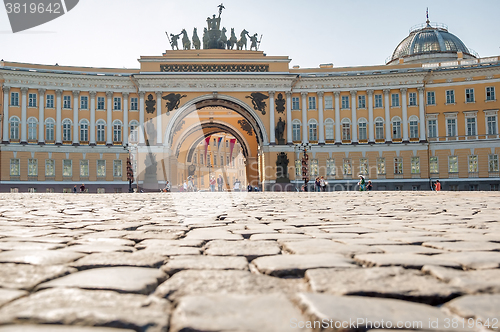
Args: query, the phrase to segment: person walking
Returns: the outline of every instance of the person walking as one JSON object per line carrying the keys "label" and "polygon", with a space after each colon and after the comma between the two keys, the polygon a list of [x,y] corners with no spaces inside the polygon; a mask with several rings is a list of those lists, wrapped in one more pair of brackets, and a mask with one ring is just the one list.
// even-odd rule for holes
{"label": "person walking", "polygon": [[190,176],[188,178],[188,190],[189,192],[193,192],[194,191],[193,178],[194,177]]}
{"label": "person walking", "polygon": [[186,181],[184,181],[183,186],[183,192],[187,192],[188,190],[188,186]]}
{"label": "person walking", "polygon": [[316,192],[320,192],[321,188],[320,179],[319,177],[316,177],[315,182],[315,186]]}
{"label": "person walking", "polygon": [[74,185],[73,189],[73,193],[77,193],[77,185]]}
{"label": "person walking", "polygon": [[85,187],[84,183],[82,183],[80,187],[80,193],[84,193],[86,188]]}
{"label": "person walking", "polygon": [[213,192],[215,191],[215,187],[216,181],[214,177],[212,176],[210,179],[209,183],[210,187],[210,191]]}
{"label": "person walking", "polygon": [[326,182],[323,176],[321,176],[320,179],[320,188],[322,192],[325,192],[326,190]]}
{"label": "person walking", "polygon": [[359,191],[365,191],[366,189],[366,184],[364,176],[360,174],[359,177],[360,179],[358,183],[359,189]]}
{"label": "person walking", "polygon": [[222,177],[220,174],[219,177],[217,179],[218,191],[221,192],[222,192],[223,182],[224,182]]}
{"label": "person walking", "polygon": [[435,187],[435,191],[441,191],[441,184],[439,180],[436,180]]}
{"label": "person walking", "polygon": [[371,191],[372,189],[372,184],[371,180],[369,180],[367,185],[366,188],[367,191]]}

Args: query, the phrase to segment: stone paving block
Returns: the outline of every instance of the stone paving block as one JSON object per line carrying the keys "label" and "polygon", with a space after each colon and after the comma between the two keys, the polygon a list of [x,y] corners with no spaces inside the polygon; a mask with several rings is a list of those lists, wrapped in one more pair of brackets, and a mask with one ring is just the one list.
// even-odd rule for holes
{"label": "stone paving block", "polygon": [[[300,321],[305,320],[300,311],[283,295],[279,294],[259,295],[249,295],[225,294],[227,295],[188,296],[181,298],[176,308],[172,314],[171,327],[171,332],[188,331],[210,332],[223,331],[267,331],[280,332],[297,330],[290,325],[291,318]],[[301,331],[312,331],[309,329],[301,329]]]}
{"label": "stone paving block", "polygon": [[73,245],[77,244],[82,245],[105,245],[126,246],[135,246],[135,242],[127,239],[117,238],[86,238],[84,239],[78,239],[70,242],[69,245]]}
{"label": "stone paving block", "polygon": [[101,327],[86,327],[72,326],[50,325],[9,325],[7,326],[0,326],[0,332],[53,332],[51,331],[58,332],[114,332],[134,332],[134,330],[126,329],[120,329]]}
{"label": "stone paving block", "polygon": [[459,253],[445,253],[437,256],[440,258],[456,262],[468,269],[491,269],[500,267],[500,252],[461,252]]}
{"label": "stone paving block", "polygon": [[207,240],[205,241],[212,240],[241,240],[244,238],[239,234],[234,234],[227,231],[214,229],[193,229],[187,233],[185,239],[188,240]]}
{"label": "stone paving block", "polygon": [[135,251],[135,248],[130,246],[125,246],[106,244],[75,244],[77,245],[72,245],[65,248],[63,250],[82,253],[101,253],[122,252],[131,252]]}
{"label": "stone paving block", "polygon": [[90,327],[94,326],[109,327],[151,332],[163,332],[168,330],[170,304],[166,300],[134,294],[121,294],[110,291],[95,291],[66,288],[59,288],[40,291],[29,296],[15,301],[0,308],[0,325],[21,323],[26,324],[53,324],[85,326]]}
{"label": "stone paving block", "polygon": [[463,292],[468,293],[488,292],[489,293],[500,293],[500,269],[482,270],[477,270],[465,271],[440,267],[438,266],[423,266],[422,271],[431,275],[441,280],[446,282],[450,285],[460,288]]}
{"label": "stone paving block", "polygon": [[172,246],[187,247],[200,247],[207,241],[198,239],[192,240],[181,239],[173,240],[152,239],[148,239],[140,242],[136,244],[135,248],[139,250],[148,248],[149,247],[157,247],[155,246],[162,247],[166,246],[168,247]]}
{"label": "stone paving block", "polygon": [[475,251],[473,252],[480,251],[500,251],[500,243],[487,242],[483,241],[482,242],[476,241],[458,241],[454,242],[425,242],[421,245],[428,247],[450,251]]}
{"label": "stone paving block", "polygon": [[373,254],[355,255],[354,260],[359,263],[369,267],[376,266],[382,267],[387,266],[402,266],[408,268],[414,268],[421,269],[425,265],[434,265],[450,267],[460,267],[460,264],[444,258],[440,258],[438,254],[433,256],[415,254],[397,253],[390,254],[386,253],[387,254]]}
{"label": "stone paving block", "polygon": [[347,245],[336,242],[330,240],[322,239],[310,239],[312,240],[290,241],[292,242],[281,241],[279,242],[283,245],[283,249],[294,254],[313,254],[332,253],[346,255],[365,253],[382,253],[383,251],[374,247],[359,245]]}
{"label": "stone paving block", "polygon": [[178,246],[149,246],[139,252],[150,253],[154,255],[161,255],[166,257],[171,256],[194,255],[200,255],[202,252],[201,248],[192,247]]}
{"label": "stone paving block", "polygon": [[267,240],[305,240],[310,239],[313,237],[303,234],[298,234],[290,233],[292,234],[276,233],[267,233],[263,234],[254,234],[250,236],[250,240],[258,241]]}
{"label": "stone paving block", "polygon": [[313,255],[280,255],[260,257],[252,261],[252,264],[262,273],[275,276],[303,276],[305,271],[309,269],[322,268],[344,267],[349,268],[354,268],[358,267],[353,261],[338,254],[315,254]]}
{"label": "stone paving block", "polygon": [[28,294],[28,292],[19,290],[11,289],[0,288],[0,307],[3,306],[3,305]]}
{"label": "stone paving block", "polygon": [[11,263],[0,264],[0,285],[4,288],[26,290],[31,290],[40,283],[57,278],[76,271],[75,269],[60,265],[54,266],[20,264]]}
{"label": "stone paving block", "polygon": [[386,253],[397,253],[414,254],[418,254],[431,255],[443,253],[444,251],[442,250],[426,247],[419,245],[392,244],[390,245],[375,245],[375,247],[381,250]]}
{"label": "stone paving block", "polygon": [[104,267],[127,266],[141,267],[158,268],[165,262],[166,258],[165,256],[155,252],[147,252],[143,250],[131,253],[111,252],[113,253],[98,253],[87,255],[75,262],[70,263],[69,265],[80,270]]}
{"label": "stone paving block", "polygon": [[[467,318],[479,319],[482,323],[483,326],[487,320],[490,325],[487,329],[498,330],[500,327],[500,294],[482,294],[480,295],[466,295],[453,300],[445,304],[445,307],[462,317],[466,317],[466,325],[473,322]],[[476,327],[475,323],[472,327]]]}
{"label": "stone paving block", "polygon": [[161,269],[168,274],[171,275],[183,270],[205,270],[209,269],[216,270],[248,270],[248,262],[244,257],[202,256],[193,256],[172,256],[167,263]]}
{"label": "stone paving block", "polygon": [[112,290],[123,293],[149,294],[162,282],[166,279],[166,275],[158,269],[131,267],[111,267],[107,268],[98,268],[77,272],[39,285],[36,289],[57,288],[63,287],[70,288],[77,288],[93,290]]}
{"label": "stone paving block", "polygon": [[6,251],[9,250],[52,250],[62,248],[66,246],[63,244],[52,243],[30,242],[24,241],[20,242],[16,242],[7,241],[3,242],[0,242],[0,250]]}
{"label": "stone paving block", "polygon": [[143,232],[135,231],[137,232],[130,233],[124,236],[124,238],[132,240],[136,242],[149,239],[157,239],[174,240],[179,238],[184,235],[184,232],[171,232],[167,231],[161,232],[153,232],[151,231],[147,232]]}
{"label": "stone paving block", "polygon": [[274,241],[250,241],[246,240],[242,241],[232,241],[214,240],[216,241],[211,241],[206,245],[205,252],[206,255],[223,256],[243,256],[249,261],[262,256],[275,255],[280,254],[281,250],[279,245]]}
{"label": "stone paving block", "polygon": [[19,263],[23,264],[44,265],[60,265],[75,261],[83,256],[83,254],[74,252],[59,250],[39,250],[41,251],[30,250],[26,251],[22,250],[15,250],[9,251],[0,252],[0,263]]}
{"label": "stone paving block", "polygon": [[43,237],[0,237],[0,242],[36,242],[45,243],[62,244],[66,244],[74,239],[73,237],[57,236],[47,236]]}

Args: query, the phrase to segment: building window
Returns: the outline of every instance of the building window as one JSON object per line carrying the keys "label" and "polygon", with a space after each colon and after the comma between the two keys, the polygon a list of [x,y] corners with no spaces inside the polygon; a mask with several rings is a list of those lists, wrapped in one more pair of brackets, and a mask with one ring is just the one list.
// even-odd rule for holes
{"label": "building window", "polygon": [[328,140],[333,140],[334,138],[334,121],[330,118],[325,121],[325,139]]}
{"label": "building window", "polygon": [[318,161],[317,159],[313,159],[310,164],[310,176],[313,177],[318,176],[319,172],[318,169]]}
{"label": "building window", "polygon": [[352,175],[352,167],[351,160],[349,159],[344,159],[343,162],[343,174],[346,175]]}
{"label": "building window", "polygon": [[375,120],[375,138],[378,140],[383,140],[384,138],[384,122],[383,118],[379,117],[378,116]]}
{"label": "building window", "polygon": [[419,138],[419,130],[418,126],[419,122],[418,117],[414,116],[410,116],[409,120],[410,136],[411,139],[415,139]]}
{"label": "building window", "polygon": [[89,136],[88,135],[89,131],[88,126],[89,126],[89,122],[85,119],[82,119],[80,123],[80,141],[88,141]]}
{"label": "building window", "polygon": [[326,163],[326,173],[327,177],[334,177],[336,174],[335,160],[333,159],[328,159]]}
{"label": "building window", "polygon": [[220,160],[221,164],[219,165],[224,166],[224,156],[220,156]]}
{"label": "building window", "polygon": [[217,140],[218,139],[214,138],[213,143],[214,146],[217,146]]}
{"label": "building window", "polygon": [[293,141],[300,141],[301,139],[301,125],[300,121],[296,120],[295,119],[292,123],[292,127]]}
{"label": "building window", "polygon": [[203,165],[204,163],[204,158],[202,154],[200,154],[199,161],[200,159],[200,164]]}
{"label": "building window", "polygon": [[123,109],[121,107],[121,98],[119,97],[115,97],[114,100],[113,109],[115,110],[119,110]]}
{"label": "building window", "polygon": [[217,165],[217,156],[215,153],[213,156],[213,165]]}
{"label": "building window", "polygon": [[401,119],[397,116],[392,119],[392,125],[393,139],[401,139]]}
{"label": "building window", "polygon": [[376,94],[375,97],[375,106],[373,107],[378,108],[382,108],[383,106],[383,99],[381,94]]}
{"label": "building window", "polygon": [[476,120],[475,116],[474,118],[469,117],[465,120],[467,120],[467,136],[475,136],[477,135],[476,130]]}
{"label": "building window", "polygon": [[300,177],[301,175],[301,169],[302,165],[301,160],[295,160],[295,173],[296,177]]}
{"label": "building window", "polygon": [[28,120],[28,140],[32,141],[37,139],[37,122],[36,118],[32,117],[31,116]]}
{"label": "building window", "polygon": [[226,149],[227,148],[229,147],[229,143],[227,139],[225,142]]}
{"label": "building window", "polygon": [[315,110],[316,108],[316,97],[312,96],[310,97],[308,97],[309,107],[310,110]]}
{"label": "building window", "polygon": [[88,109],[88,96],[81,96],[80,99],[80,109],[84,109],[84,110]]}
{"label": "building window", "polygon": [[10,139],[13,140],[18,140],[19,138],[19,118],[15,117],[12,117],[10,120]]}
{"label": "building window", "polygon": [[341,108],[343,109],[347,109],[351,108],[349,106],[349,96],[342,96],[341,99]]}
{"label": "building window", "polygon": [[138,142],[138,122],[134,120],[132,121],[131,121],[129,126],[130,128],[130,137],[129,141],[133,143]]}
{"label": "building window", "polygon": [[437,120],[435,119],[430,119],[432,120],[428,120],[428,137],[431,138],[436,138],[437,136]]}
{"label": "building window", "polygon": [[487,116],[487,134],[490,135],[496,135],[497,133],[497,116],[495,115],[491,116]]}
{"label": "building window", "polygon": [[45,125],[46,127],[46,140],[49,141],[54,141],[54,130],[55,122],[52,118],[48,118],[46,121]]}
{"label": "building window", "polygon": [[325,105],[325,109],[333,109],[333,97],[331,96],[326,96],[324,97]]}
{"label": "building window", "polygon": [[122,177],[122,160],[114,160],[113,163],[113,176],[116,177]]}
{"label": "building window", "polygon": [[364,118],[360,118],[358,122],[358,126],[359,138],[361,140],[367,140],[367,120]]}
{"label": "building window", "polygon": [[29,93],[28,98],[28,107],[37,107],[37,94],[35,93]]}
{"label": "building window", "polygon": [[115,120],[113,123],[113,142],[121,142],[122,140],[122,124],[119,120]]}
{"label": "building window", "polygon": [[429,164],[430,162],[430,173],[433,174],[437,174],[439,173],[438,162],[438,157],[430,157]]}
{"label": "building window", "polygon": [[468,158],[468,167],[469,173],[477,173],[478,171],[478,156],[476,155],[469,155]]}
{"label": "building window", "polygon": [[458,157],[456,156],[449,156],[448,159],[449,173],[458,173]]}
{"label": "building window", "polygon": [[346,118],[345,117],[342,121],[342,140],[351,140],[351,127],[350,120]]}
{"label": "building window", "polygon": [[309,122],[309,140],[312,141],[317,141],[317,123],[315,119],[311,119]]}
{"label": "building window", "polygon": [[447,90],[446,93],[446,103],[449,104],[455,104],[455,97],[454,90]]}
{"label": "building window", "polygon": [[377,158],[377,174],[380,175],[385,175],[386,173],[386,163],[385,158]]}
{"label": "building window", "polygon": [[456,136],[456,119],[454,118],[448,118],[447,121],[447,135],[448,137],[452,137]]}
{"label": "building window", "polygon": [[395,158],[394,159],[394,174],[403,174],[403,159],[399,157]]}
{"label": "building window", "polygon": [[97,160],[97,177],[105,177],[106,175],[106,161],[104,160]]}
{"label": "building window", "polygon": [[130,102],[130,110],[135,111],[139,110],[138,109],[138,98],[134,97],[132,97]]}
{"label": "building window", "polygon": [[18,159],[10,159],[10,176],[20,176],[20,160]]}
{"label": "building window", "polygon": [[486,90],[486,101],[494,101],[495,99],[495,88],[493,87],[487,87]]}
{"label": "building window", "polygon": [[366,108],[366,97],[365,95],[362,95],[358,96],[358,108]]}
{"label": "building window", "polygon": [[54,177],[55,175],[55,161],[51,159],[47,159],[46,161],[45,159],[45,176],[48,177]]}
{"label": "building window", "polygon": [[19,93],[17,92],[12,92],[11,95],[11,102],[10,106],[19,106]]}
{"label": "building window", "polygon": [[46,108],[54,108],[54,95],[47,95],[46,98]]}
{"label": "building window", "polygon": [[104,120],[100,119],[102,120],[98,120],[96,124],[97,130],[97,141],[100,142],[104,142],[105,140],[105,124]]}
{"label": "building window", "polygon": [[409,95],[409,106],[416,106],[417,104],[417,94],[414,92],[410,92]]}
{"label": "building window", "polygon": [[228,156],[226,156],[226,166],[230,166],[230,157]]}
{"label": "building window", "polygon": [[468,88],[470,89],[466,89],[466,101],[467,103],[471,103],[475,102],[474,93],[474,89],[472,88]]}
{"label": "building window", "polygon": [[360,161],[360,174],[364,175],[368,175],[369,171],[368,164],[368,160],[365,158],[361,158]]}
{"label": "building window", "polygon": [[71,177],[72,175],[72,160],[68,159],[64,159],[66,160],[63,160],[63,177]]}
{"label": "building window", "polygon": [[89,177],[89,161],[87,160],[80,160],[80,177],[87,178],[85,177]]}
{"label": "building window", "polygon": [[392,101],[392,107],[399,107],[400,105],[399,98],[399,94],[396,93],[391,95]]}
{"label": "building window", "polygon": [[427,94],[427,105],[436,105],[435,98],[435,92],[433,91],[428,91]]}
{"label": "building window", "polygon": [[66,109],[71,109],[71,96],[63,96],[63,108]]}
{"label": "building window", "polygon": [[97,97],[97,110],[104,110],[105,108],[105,98],[103,97]]}
{"label": "building window", "polygon": [[420,157],[412,157],[411,160],[411,173],[414,174],[420,174]]}
{"label": "building window", "polygon": [[70,141],[72,140],[71,136],[71,132],[72,122],[70,119],[65,119],[62,124],[63,126],[63,141]]}
{"label": "building window", "polygon": [[499,159],[497,154],[491,154],[488,156],[489,164],[489,172],[498,172],[499,170]]}
{"label": "building window", "polygon": [[292,97],[292,109],[295,110],[299,110],[300,108],[300,98],[298,97]]}

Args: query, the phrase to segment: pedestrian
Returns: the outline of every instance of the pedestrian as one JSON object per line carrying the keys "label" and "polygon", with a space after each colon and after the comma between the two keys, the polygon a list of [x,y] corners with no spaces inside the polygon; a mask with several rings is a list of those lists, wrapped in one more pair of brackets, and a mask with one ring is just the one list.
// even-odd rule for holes
{"label": "pedestrian", "polygon": [[369,180],[367,185],[366,188],[367,191],[371,191],[372,189],[372,184],[371,180]]}
{"label": "pedestrian", "polygon": [[85,186],[83,182],[80,187],[80,193],[84,193],[85,191]]}
{"label": "pedestrian", "polygon": [[315,179],[315,184],[316,192],[320,192],[321,188],[320,179],[321,178],[317,177]]}
{"label": "pedestrian", "polygon": [[216,191],[215,190],[215,184],[216,182],[214,177],[212,176],[210,179],[209,184],[211,193],[212,192]]}
{"label": "pedestrian", "polygon": [[325,192],[326,190],[326,182],[323,176],[321,176],[320,179],[320,187],[322,192]]}
{"label": "pedestrian", "polygon": [[439,180],[436,180],[435,187],[435,191],[441,191],[441,184]]}
{"label": "pedestrian", "polygon": [[249,184],[247,187],[247,191],[250,192],[252,192],[252,186]]}
{"label": "pedestrian", "polygon": [[239,192],[240,190],[240,182],[237,178],[234,184],[233,190],[236,192]]}
{"label": "pedestrian", "polygon": [[77,185],[74,185],[73,189],[73,193],[77,193]]}
{"label": "pedestrian", "polygon": [[220,174],[219,177],[217,179],[218,191],[221,192],[222,192],[223,182],[224,182],[222,177]]}
{"label": "pedestrian", "polygon": [[192,176],[189,176],[188,179],[188,191],[193,192],[194,190],[193,180]]}
{"label": "pedestrian", "polygon": [[184,181],[183,186],[183,191],[186,192],[188,191],[188,186],[186,181]]}
{"label": "pedestrian", "polygon": [[169,182],[170,181],[166,181],[166,184],[163,190],[163,192],[170,192],[171,190],[171,186]]}
{"label": "pedestrian", "polygon": [[366,184],[364,176],[360,174],[359,176],[360,180],[358,183],[359,189],[359,191],[365,191],[366,189]]}

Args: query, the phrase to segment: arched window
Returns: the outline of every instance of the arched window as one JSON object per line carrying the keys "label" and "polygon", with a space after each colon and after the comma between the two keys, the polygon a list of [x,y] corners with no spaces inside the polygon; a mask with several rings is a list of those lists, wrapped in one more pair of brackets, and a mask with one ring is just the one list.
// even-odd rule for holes
{"label": "arched window", "polygon": [[96,122],[97,134],[97,142],[105,142],[105,132],[106,122],[103,120],[101,119]]}
{"label": "arched window", "polygon": [[384,135],[384,119],[381,117],[377,117],[375,120],[375,139],[378,140],[383,140],[385,136]]}
{"label": "arched window", "polygon": [[328,140],[334,140],[334,123],[333,119],[329,118],[325,120],[325,139]]}
{"label": "arched window", "polygon": [[10,118],[10,139],[13,140],[19,140],[19,123],[20,121],[18,117],[17,117],[14,116]]}
{"label": "arched window", "polygon": [[396,116],[392,118],[392,123],[393,139],[401,139],[401,118],[400,118],[397,116]]}
{"label": "arched window", "polygon": [[134,143],[138,142],[138,127],[139,125],[137,121],[134,120],[129,123],[130,133],[130,135],[129,142]]}
{"label": "arched window", "polygon": [[32,117],[30,117],[27,122],[28,122],[28,140],[30,140],[32,141],[37,139],[37,128],[38,122],[36,118]]}
{"label": "arched window", "polygon": [[82,141],[87,142],[89,139],[89,124],[88,120],[84,119],[83,118],[80,122],[80,141]]}
{"label": "arched window", "polygon": [[301,141],[301,122],[298,120],[296,119],[292,121],[292,131],[293,141]]}
{"label": "arched window", "polygon": [[349,118],[345,118],[341,120],[342,126],[342,140],[351,140],[351,122]]}
{"label": "arched window", "polygon": [[70,119],[64,119],[62,123],[63,127],[63,141],[70,141],[72,140],[71,136],[71,132],[72,122]]}
{"label": "arched window", "polygon": [[122,142],[122,122],[119,120],[115,120],[113,123],[113,142]]}
{"label": "arched window", "polygon": [[310,119],[308,123],[309,131],[309,140],[312,141],[316,141],[318,140],[317,135],[317,121],[314,119]]}
{"label": "arched window", "polygon": [[419,123],[419,119],[417,116],[413,115],[409,117],[410,136],[410,138],[415,139],[419,138],[419,127],[418,129]]}
{"label": "arched window", "polygon": [[51,118],[47,118],[45,122],[46,132],[46,138],[45,136],[46,141],[54,141],[54,134],[55,120]]}
{"label": "arched window", "polygon": [[358,124],[359,140],[367,140],[367,119],[363,117],[358,119]]}

